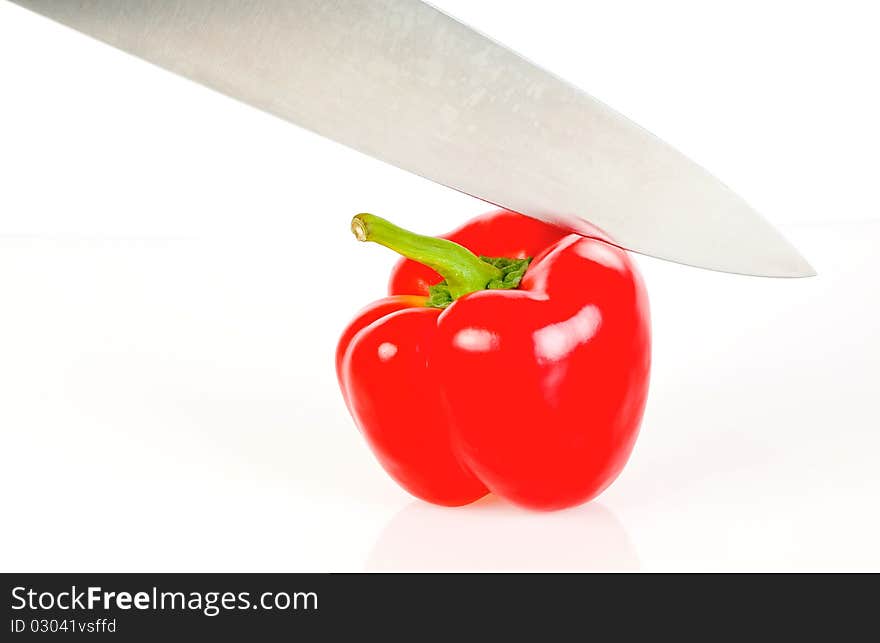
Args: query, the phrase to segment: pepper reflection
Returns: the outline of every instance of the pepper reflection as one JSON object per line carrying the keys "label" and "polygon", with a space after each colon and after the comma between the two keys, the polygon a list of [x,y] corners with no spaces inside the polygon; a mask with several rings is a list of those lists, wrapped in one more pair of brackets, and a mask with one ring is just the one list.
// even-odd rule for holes
{"label": "pepper reflection", "polygon": [[518,509],[490,495],[470,506],[450,509],[415,501],[396,514],[381,533],[366,562],[368,571],[569,571],[637,570],[640,565],[636,551],[621,523],[608,508],[597,502],[555,513],[537,513]]}

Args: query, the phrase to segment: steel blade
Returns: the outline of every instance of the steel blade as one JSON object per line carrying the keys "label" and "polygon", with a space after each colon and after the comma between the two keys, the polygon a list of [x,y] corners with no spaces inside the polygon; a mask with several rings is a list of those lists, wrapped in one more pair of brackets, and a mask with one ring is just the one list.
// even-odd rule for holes
{"label": "steel blade", "polygon": [[592,222],[623,247],[657,257],[716,270],[755,275],[795,277],[815,274],[809,265],[780,233],[729,188],[671,147],[594,98],[420,0],[12,0],[22,5],[139,57],[403,169],[511,210],[578,229],[581,220]]}

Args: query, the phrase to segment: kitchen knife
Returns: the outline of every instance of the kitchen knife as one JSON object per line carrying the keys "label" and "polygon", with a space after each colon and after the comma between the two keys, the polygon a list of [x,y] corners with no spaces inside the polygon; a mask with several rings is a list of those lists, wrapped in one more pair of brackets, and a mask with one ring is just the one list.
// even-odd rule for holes
{"label": "kitchen knife", "polygon": [[752,275],[794,277],[814,275],[812,268],[780,234],[736,194],[679,152],[594,98],[426,3],[412,0],[12,0],[22,5],[146,60],[396,166],[505,208],[579,230],[584,219],[603,230],[614,243],[641,253],[699,267]]}

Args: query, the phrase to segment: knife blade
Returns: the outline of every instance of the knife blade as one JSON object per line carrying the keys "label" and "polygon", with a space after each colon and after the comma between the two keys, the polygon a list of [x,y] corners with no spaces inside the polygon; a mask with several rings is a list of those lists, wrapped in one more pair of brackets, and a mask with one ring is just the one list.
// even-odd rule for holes
{"label": "knife blade", "polygon": [[601,229],[616,244],[639,253],[713,270],[760,276],[797,277],[816,274],[791,244],[746,202],[709,173],[664,142],[588,94],[535,65],[509,49],[419,0],[67,0],[12,0],[21,5],[136,56],[390,164],[496,205],[590,234],[584,220]]}

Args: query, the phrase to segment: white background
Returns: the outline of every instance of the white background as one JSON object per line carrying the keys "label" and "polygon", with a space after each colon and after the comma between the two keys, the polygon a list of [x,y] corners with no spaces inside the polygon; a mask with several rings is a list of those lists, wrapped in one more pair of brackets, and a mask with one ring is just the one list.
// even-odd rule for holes
{"label": "white background", "polygon": [[332,356],[338,332],[359,307],[382,294],[392,256],[353,241],[347,227],[351,214],[368,210],[424,232],[443,232],[487,208],[477,201],[381,164],[115,51],[5,2],[0,2],[0,562],[2,570],[213,570],[293,571],[420,569],[880,569],[878,364],[880,208],[877,190],[880,99],[875,9],[872,2],[524,2],[437,0],[440,6],[594,94],[703,163],[783,229],[821,274],[812,280],[768,280],[716,274],[640,257],[652,301],[655,347],[651,397],[636,452],[616,484],[588,506],[552,514],[524,513],[492,499],[452,511],[414,501],[387,479],[355,430],[337,393]]}

